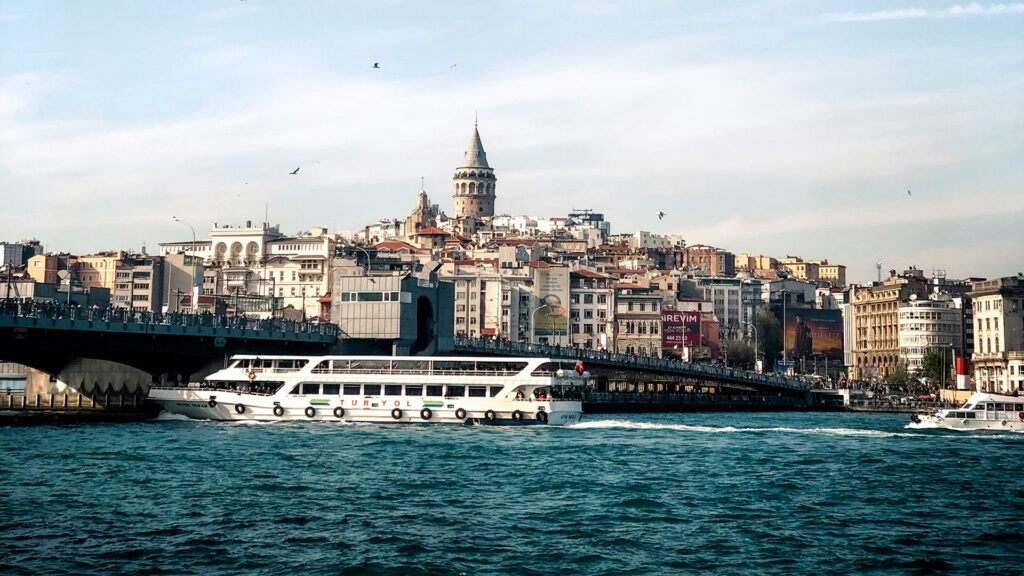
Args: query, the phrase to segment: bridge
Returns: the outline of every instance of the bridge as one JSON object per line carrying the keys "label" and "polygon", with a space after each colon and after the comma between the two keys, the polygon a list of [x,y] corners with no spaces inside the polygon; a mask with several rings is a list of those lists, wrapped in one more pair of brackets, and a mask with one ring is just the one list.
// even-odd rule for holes
{"label": "bridge", "polygon": [[456,353],[468,354],[548,357],[582,362],[594,385],[584,398],[587,412],[627,410],[645,411],[699,409],[704,410],[805,408],[811,403],[810,384],[802,380],[784,377],[778,374],[762,374],[734,368],[682,361],[668,358],[657,358],[567,347],[476,339],[460,337],[453,340]]}
{"label": "bridge", "polygon": [[51,303],[0,301],[0,360],[22,364],[48,374],[80,391],[146,387],[154,381],[187,381],[191,375],[204,375],[220,368],[227,357],[239,353],[268,354],[324,354],[338,342],[337,325],[278,320],[266,320],[211,315],[163,314],[116,309],[90,309]]}

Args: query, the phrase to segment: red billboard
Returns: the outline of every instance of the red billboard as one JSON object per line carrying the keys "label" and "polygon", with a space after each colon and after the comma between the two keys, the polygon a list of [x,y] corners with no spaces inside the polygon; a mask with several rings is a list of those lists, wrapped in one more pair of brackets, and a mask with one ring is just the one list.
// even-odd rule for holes
{"label": "red billboard", "polygon": [[662,311],[662,347],[671,348],[678,346],[685,347],[692,347],[699,346],[701,342],[700,335],[700,313],[695,311],[670,311]]}

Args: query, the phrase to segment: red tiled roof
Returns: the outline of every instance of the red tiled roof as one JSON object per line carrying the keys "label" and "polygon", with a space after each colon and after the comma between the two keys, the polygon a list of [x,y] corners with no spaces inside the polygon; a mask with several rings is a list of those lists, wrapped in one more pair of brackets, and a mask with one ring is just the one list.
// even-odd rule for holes
{"label": "red tiled roof", "polygon": [[613,278],[609,275],[600,273],[587,269],[577,269],[579,270],[572,271],[571,275],[584,278],[599,279],[608,279]]}
{"label": "red tiled roof", "polygon": [[436,227],[429,227],[419,231],[416,235],[443,235],[448,236],[448,233]]}
{"label": "red tiled roof", "polygon": [[405,242],[397,241],[385,241],[374,245],[374,248],[388,250],[394,252],[403,249],[407,249],[412,252],[417,253],[421,251],[421,249]]}

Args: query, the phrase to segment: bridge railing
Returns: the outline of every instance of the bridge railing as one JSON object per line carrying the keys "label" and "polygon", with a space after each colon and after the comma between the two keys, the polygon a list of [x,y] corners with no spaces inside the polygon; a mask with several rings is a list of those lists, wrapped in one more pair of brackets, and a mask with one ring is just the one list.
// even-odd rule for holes
{"label": "bridge railing", "polygon": [[260,319],[209,314],[165,313],[132,310],[117,308],[86,308],[50,302],[2,300],[0,304],[0,317],[24,318],[79,321],[96,321],[112,323],[134,324],[144,326],[173,326],[207,328],[226,328],[258,332],[268,332],[272,331],[301,334],[311,334],[337,338],[338,326],[330,323],[317,323],[278,319]]}
{"label": "bridge railing", "polygon": [[810,389],[810,385],[803,381],[786,378],[776,374],[764,374],[733,368],[681,361],[676,359],[642,356],[597,350],[539,344],[460,337],[455,337],[455,348],[508,355],[539,356],[597,362],[632,368],[688,374],[722,380],[739,381],[805,391]]}

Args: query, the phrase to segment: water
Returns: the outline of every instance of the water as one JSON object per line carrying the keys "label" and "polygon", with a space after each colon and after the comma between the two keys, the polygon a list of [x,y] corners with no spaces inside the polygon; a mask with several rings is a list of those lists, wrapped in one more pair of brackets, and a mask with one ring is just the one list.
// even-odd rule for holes
{"label": "water", "polygon": [[558,574],[1022,574],[1024,559],[1024,434],[975,434],[904,429],[906,416],[873,414],[730,414],[596,415],[573,427],[353,426],[301,423],[249,424],[206,423],[167,418],[145,423],[0,427],[0,574],[437,574],[441,575]]}

